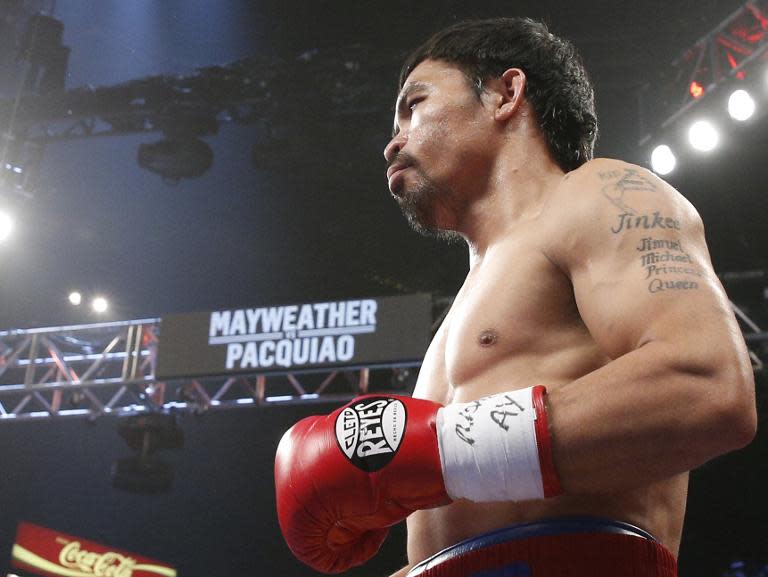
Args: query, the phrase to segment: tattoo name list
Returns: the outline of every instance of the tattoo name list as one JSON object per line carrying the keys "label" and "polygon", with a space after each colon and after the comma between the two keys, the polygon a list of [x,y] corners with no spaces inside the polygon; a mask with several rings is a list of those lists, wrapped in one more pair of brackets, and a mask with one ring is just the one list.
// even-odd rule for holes
{"label": "tattoo name list", "polygon": [[698,283],[692,280],[665,280],[659,277],[663,275],[674,274],[703,277],[704,275],[694,264],[689,254],[685,252],[679,240],[657,239],[650,237],[644,237],[636,247],[637,251],[643,253],[640,257],[642,265],[646,272],[645,280],[650,279],[647,290],[651,293],[657,293],[672,290],[690,290],[698,288]]}

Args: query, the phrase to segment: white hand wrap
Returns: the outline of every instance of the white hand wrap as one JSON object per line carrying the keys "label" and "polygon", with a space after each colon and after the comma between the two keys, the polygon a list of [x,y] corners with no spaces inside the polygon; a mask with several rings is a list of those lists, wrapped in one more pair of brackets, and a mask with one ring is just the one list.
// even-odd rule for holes
{"label": "white hand wrap", "polygon": [[562,492],[553,464],[544,403],[545,387],[538,386],[489,396],[472,402],[446,406],[439,410],[437,418],[438,440],[446,490],[452,499],[462,498],[477,502],[516,501],[539,499],[556,495]]}

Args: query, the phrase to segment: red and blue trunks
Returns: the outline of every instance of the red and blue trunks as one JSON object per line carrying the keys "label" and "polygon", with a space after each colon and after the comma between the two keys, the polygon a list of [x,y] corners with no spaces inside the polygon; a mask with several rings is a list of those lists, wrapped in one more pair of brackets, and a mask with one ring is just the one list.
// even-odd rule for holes
{"label": "red and blue trunks", "polygon": [[562,518],[517,525],[494,531],[456,544],[419,563],[409,572],[407,577],[677,577],[676,557],[648,533],[629,524],[617,521],[592,518]]}

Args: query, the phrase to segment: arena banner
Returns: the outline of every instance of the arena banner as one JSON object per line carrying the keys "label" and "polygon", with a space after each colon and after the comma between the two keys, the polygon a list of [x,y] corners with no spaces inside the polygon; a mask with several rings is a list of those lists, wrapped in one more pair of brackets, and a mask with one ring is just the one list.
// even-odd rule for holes
{"label": "arena banner", "polygon": [[432,301],[428,293],[404,296],[356,299],[169,315],[162,318],[155,378],[166,379],[234,373],[270,373],[340,366],[373,365],[383,363],[421,361],[428,345],[432,320]]}
{"label": "arena banner", "polygon": [[21,522],[18,527],[16,541],[12,549],[12,565],[16,568],[35,575],[53,577],[176,577],[177,572],[172,566],[147,558],[26,522]]}

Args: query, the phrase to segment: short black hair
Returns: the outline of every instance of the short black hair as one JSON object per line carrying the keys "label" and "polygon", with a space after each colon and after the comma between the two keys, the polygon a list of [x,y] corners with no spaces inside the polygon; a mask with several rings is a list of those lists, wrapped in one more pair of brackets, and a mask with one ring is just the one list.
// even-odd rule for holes
{"label": "short black hair", "polygon": [[429,59],[443,61],[457,66],[479,88],[486,79],[499,78],[508,68],[520,68],[527,75],[526,98],[532,105],[549,148],[559,166],[567,172],[576,168],[592,158],[598,130],[597,118],[594,107],[594,92],[581,58],[572,43],[550,33],[544,23],[526,17],[504,18],[464,21],[453,25],[435,34],[408,56],[400,72],[399,85],[400,90],[407,77],[420,62]]}

